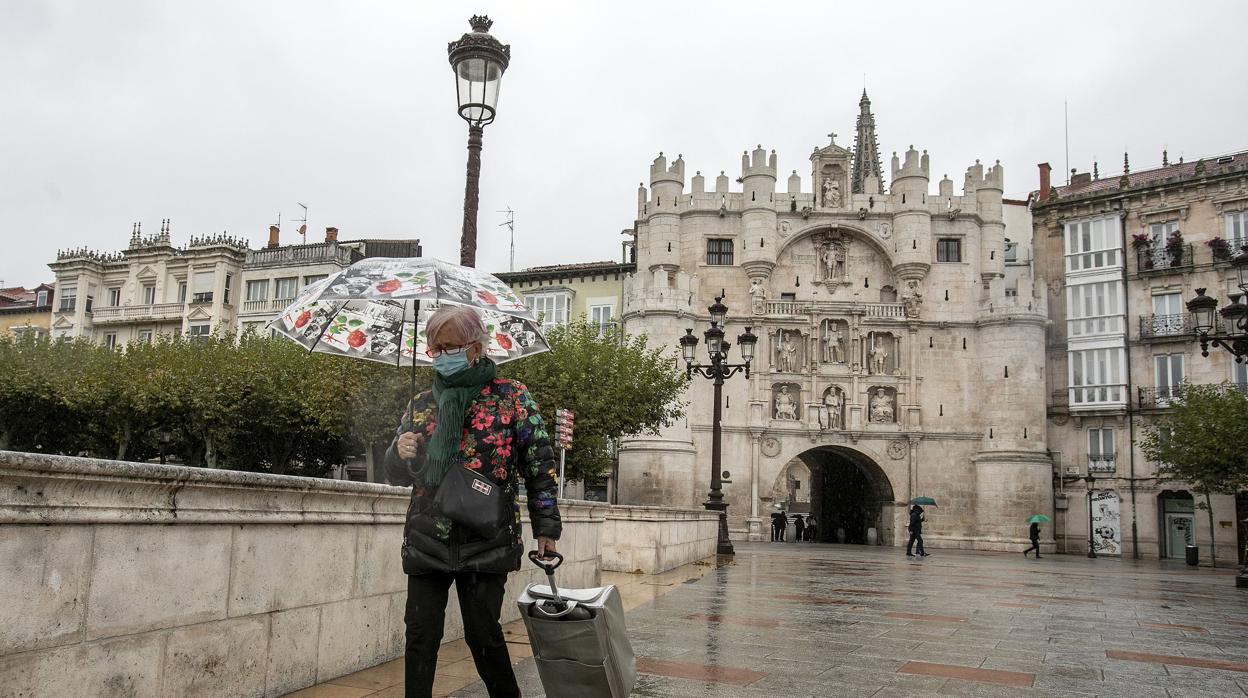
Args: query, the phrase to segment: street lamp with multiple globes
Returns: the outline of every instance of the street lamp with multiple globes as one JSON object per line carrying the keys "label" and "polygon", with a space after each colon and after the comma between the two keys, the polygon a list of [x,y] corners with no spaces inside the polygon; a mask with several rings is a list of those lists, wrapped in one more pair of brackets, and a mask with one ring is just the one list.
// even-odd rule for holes
{"label": "street lamp with multiple globes", "polygon": [[1095,547],[1093,525],[1092,499],[1095,483],[1095,476],[1091,473],[1089,473],[1083,478],[1087,486],[1088,533],[1088,548],[1087,557],[1093,559],[1097,558]]}
{"label": "street lamp with multiple globes", "polygon": [[[1188,310],[1193,314],[1195,329],[1203,357],[1209,356],[1209,346],[1222,347],[1232,354],[1236,363],[1248,362],[1248,307],[1243,300],[1248,292],[1248,245],[1231,261],[1238,287],[1242,293],[1229,294],[1229,303],[1219,310],[1217,300],[1205,294],[1206,288],[1196,288],[1197,296],[1187,303]],[[1248,588],[1248,561],[1237,574],[1237,587]],[[1215,312],[1223,318],[1220,329],[1214,331],[1217,325]]]}
{"label": "street lamp with multiple globes", "polygon": [[692,328],[687,328],[686,334],[679,339],[689,380],[695,373],[713,381],[713,420],[710,491],[704,508],[719,512],[719,529],[717,553],[721,555],[734,555],[734,550],[728,535],[726,511],[728,505],[723,500],[722,485],[721,450],[722,387],[726,379],[741,371],[748,377],[758,339],[747,325],[744,333],[737,338],[744,364],[728,364],[727,359],[731,344],[725,341],[724,325],[728,310],[722,295],[715,298],[715,303],[709,306],[710,326],[704,333],[710,364],[694,364],[698,339],[693,334]]}
{"label": "street lamp with multiple globes", "polygon": [[459,115],[469,124],[467,173],[461,239],[461,265],[472,267],[475,263],[477,236],[477,214],[479,198],[480,158],[484,126],[494,121],[501,79],[509,64],[511,46],[502,44],[488,32],[493,23],[487,16],[478,15],[469,19],[472,31],[448,44],[449,61],[455,73]]}

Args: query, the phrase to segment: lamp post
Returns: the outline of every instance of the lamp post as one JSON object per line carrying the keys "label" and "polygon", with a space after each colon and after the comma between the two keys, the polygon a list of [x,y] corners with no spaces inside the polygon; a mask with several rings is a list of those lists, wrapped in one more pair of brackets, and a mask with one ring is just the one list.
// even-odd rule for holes
{"label": "lamp post", "polygon": [[729,539],[726,512],[728,504],[723,501],[721,460],[722,410],[722,387],[725,380],[743,370],[747,379],[758,339],[747,325],[744,333],[737,338],[744,364],[728,364],[727,360],[730,343],[725,341],[723,327],[728,310],[719,295],[708,309],[711,317],[710,326],[704,333],[710,364],[694,364],[696,348],[699,341],[690,327],[679,340],[689,380],[695,373],[713,381],[713,421],[710,489],[704,508],[719,512],[719,528],[717,553],[721,555],[734,555],[734,549]]}
{"label": "lamp post", "polygon": [[1088,473],[1084,479],[1087,485],[1088,536],[1088,548],[1087,557],[1093,559],[1097,558],[1095,548],[1093,526],[1092,503],[1092,496],[1094,489],[1095,478],[1092,473]]}
{"label": "lamp post", "polygon": [[493,22],[485,15],[474,15],[470,20],[472,31],[448,44],[449,61],[455,73],[459,115],[469,124],[467,173],[461,239],[461,265],[472,267],[475,263],[477,235],[477,215],[479,196],[480,162],[484,126],[494,121],[501,79],[509,64],[511,46],[502,44],[488,32]]}
{"label": "lamp post", "polygon": [[[1232,354],[1236,363],[1248,362],[1248,306],[1244,302],[1245,294],[1248,294],[1248,245],[1245,245],[1231,263],[1240,293],[1229,294],[1229,303],[1219,310],[1217,300],[1205,294],[1206,288],[1196,288],[1197,296],[1187,303],[1188,310],[1193,314],[1195,329],[1203,357],[1209,357],[1209,346],[1222,347]],[[1238,571],[1236,587],[1248,588],[1248,561]],[[1221,326],[1217,327],[1215,312],[1223,317]]]}

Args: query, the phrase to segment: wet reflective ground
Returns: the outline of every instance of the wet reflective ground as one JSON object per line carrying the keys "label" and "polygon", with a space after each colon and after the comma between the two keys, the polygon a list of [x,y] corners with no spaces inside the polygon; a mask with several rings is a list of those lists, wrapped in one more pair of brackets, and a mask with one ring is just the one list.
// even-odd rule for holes
{"label": "wet reflective ground", "polygon": [[[1012,695],[1197,696],[1248,696],[1248,591],[1234,588],[1234,570],[1194,570],[1179,563],[1057,556],[1036,560],[1013,554],[934,550],[930,558],[909,560],[895,548],[761,543],[737,545],[735,560],[700,577],[685,570],[667,579],[640,577],[624,588],[626,601],[638,604],[627,617],[641,675],[633,695],[654,697]],[[544,696],[531,658],[520,659],[516,670],[526,696]],[[486,696],[479,681],[451,693],[455,696]]]}

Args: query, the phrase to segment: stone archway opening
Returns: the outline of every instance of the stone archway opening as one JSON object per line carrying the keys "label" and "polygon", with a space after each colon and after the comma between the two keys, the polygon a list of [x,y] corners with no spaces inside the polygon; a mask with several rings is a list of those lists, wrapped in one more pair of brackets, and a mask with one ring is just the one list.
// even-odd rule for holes
{"label": "stone archway opening", "polygon": [[827,543],[893,545],[896,500],[892,486],[886,474],[872,459],[852,449],[836,446],[821,446],[800,454],[784,472],[809,472],[807,491],[810,515],[817,521],[817,541]]}

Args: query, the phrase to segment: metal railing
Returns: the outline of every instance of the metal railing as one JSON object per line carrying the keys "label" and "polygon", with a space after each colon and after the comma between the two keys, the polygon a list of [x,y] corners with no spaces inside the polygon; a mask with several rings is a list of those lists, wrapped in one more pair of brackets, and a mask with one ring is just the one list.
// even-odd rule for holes
{"label": "metal railing", "polygon": [[1107,454],[1087,454],[1086,460],[1087,466],[1087,472],[1099,474],[1111,474],[1115,473],[1115,454],[1111,453]]}
{"label": "metal railing", "polygon": [[1147,272],[1162,271],[1193,267],[1194,246],[1188,242],[1175,247],[1164,245],[1147,245],[1136,248],[1137,271],[1143,273]]}
{"label": "metal railing", "polygon": [[1180,386],[1178,385],[1170,386],[1142,387],[1138,388],[1138,403],[1141,408],[1162,408],[1169,407],[1172,402],[1178,397]]}
{"label": "metal railing", "polygon": [[208,292],[201,292],[193,294],[191,302],[193,304],[203,304],[212,303],[214,294],[210,291]]}
{"label": "metal railing", "polygon": [[1161,337],[1168,337],[1194,334],[1194,315],[1190,313],[1181,313],[1179,314],[1165,314],[1143,315],[1139,317],[1139,335],[1141,339]]}

